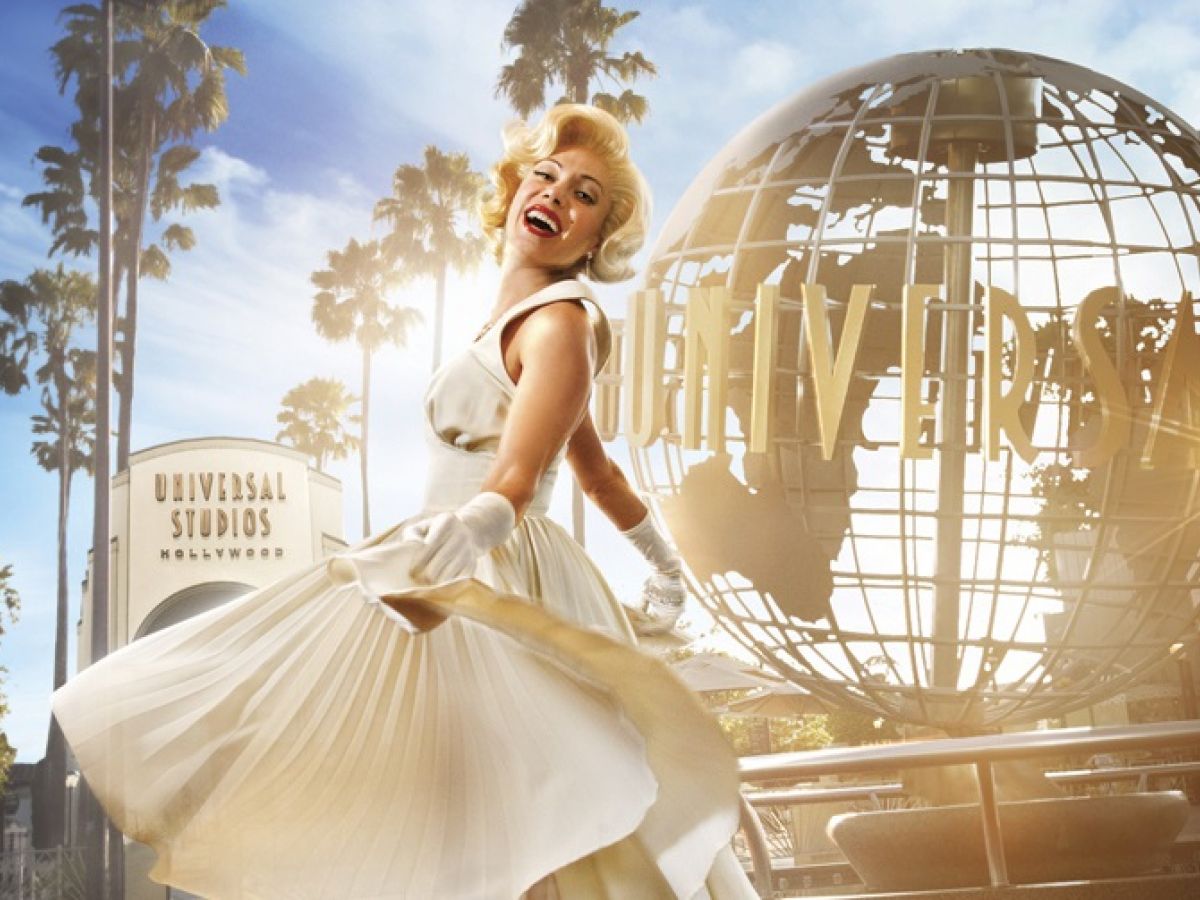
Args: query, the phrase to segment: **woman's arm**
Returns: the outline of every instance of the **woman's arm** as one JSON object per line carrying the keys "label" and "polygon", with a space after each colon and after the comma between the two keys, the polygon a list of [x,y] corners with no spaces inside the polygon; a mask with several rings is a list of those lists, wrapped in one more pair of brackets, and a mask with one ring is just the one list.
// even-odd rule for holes
{"label": "woman's arm", "polygon": [[590,414],[585,410],[582,420],[569,440],[566,457],[584,494],[623,532],[632,528],[644,519],[648,510],[630,486],[619,466],[607,456],[596,430]]}
{"label": "woman's arm", "polygon": [[539,307],[524,317],[511,341],[520,368],[517,388],[499,441],[495,460],[480,490],[502,494],[512,505],[519,519],[532,501],[541,478],[567,439],[576,431],[590,395],[595,351],[591,320],[580,303],[556,302]]}
{"label": "woman's arm", "polygon": [[510,344],[517,367],[516,391],[501,434],[496,456],[478,494],[455,510],[443,512],[406,528],[403,537],[420,545],[411,558],[410,575],[417,582],[440,583],[472,575],[479,558],[506,540],[534,497],[542,476],[585,412],[592,379],[594,352],[591,322],[585,310],[575,303],[552,303],[526,314]]}
{"label": "woman's arm", "polygon": [[634,492],[617,464],[607,457],[587,411],[568,443],[567,457],[584,493],[599,507],[652,566],[653,572],[643,585],[640,605],[628,611],[636,631],[643,635],[661,634],[673,628],[683,609],[686,597],[679,554],[656,526],[645,505]]}

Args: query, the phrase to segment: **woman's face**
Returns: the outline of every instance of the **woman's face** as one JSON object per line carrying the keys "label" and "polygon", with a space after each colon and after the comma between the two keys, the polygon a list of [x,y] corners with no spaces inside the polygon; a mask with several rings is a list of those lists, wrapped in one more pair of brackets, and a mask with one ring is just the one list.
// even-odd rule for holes
{"label": "woman's face", "polygon": [[536,162],[521,182],[509,207],[505,228],[505,263],[519,261],[546,269],[569,270],[598,247],[600,231],[611,207],[611,175],[603,158],[589,148],[577,146],[559,148],[549,156]]}

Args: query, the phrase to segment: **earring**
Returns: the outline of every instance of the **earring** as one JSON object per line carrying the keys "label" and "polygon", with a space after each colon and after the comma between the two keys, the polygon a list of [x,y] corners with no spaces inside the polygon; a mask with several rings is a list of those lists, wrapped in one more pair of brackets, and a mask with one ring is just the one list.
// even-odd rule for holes
{"label": "earring", "polygon": [[590,281],[594,280],[591,271],[591,262],[593,257],[593,253],[589,252],[586,257],[585,266],[585,276]]}

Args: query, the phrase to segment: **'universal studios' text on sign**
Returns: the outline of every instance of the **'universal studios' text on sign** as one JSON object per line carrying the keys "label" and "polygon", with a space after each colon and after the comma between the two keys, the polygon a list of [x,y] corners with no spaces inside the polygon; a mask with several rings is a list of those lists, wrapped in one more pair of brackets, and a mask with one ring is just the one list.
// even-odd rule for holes
{"label": "'universal studios' text on sign", "polygon": [[[160,503],[172,502],[176,505],[170,511],[171,538],[177,541],[185,539],[225,540],[232,539],[266,539],[273,529],[268,504],[287,501],[282,471],[273,473],[201,471],[195,472],[155,473],[154,478],[155,499]],[[160,559],[226,559],[283,557],[283,547],[213,546],[185,550],[178,546],[160,551]]]}

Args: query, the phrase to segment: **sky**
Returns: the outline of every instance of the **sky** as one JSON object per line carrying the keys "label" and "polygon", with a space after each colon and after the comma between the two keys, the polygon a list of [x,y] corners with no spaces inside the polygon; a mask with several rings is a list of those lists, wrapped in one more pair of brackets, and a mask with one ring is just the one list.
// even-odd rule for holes
{"label": "sky", "polygon": [[[202,32],[209,42],[243,50],[248,74],[229,78],[230,117],[217,131],[197,138],[202,154],[190,175],[219,186],[221,206],[187,217],[198,238],[193,251],[175,254],[169,282],[143,282],[132,448],[194,437],[224,435],[274,439],[280,399],[288,389],[315,375],[338,377],[357,392],[359,359],[354,345],[325,343],[311,326],[312,272],[323,267],[326,252],[374,235],[370,213],[400,163],[419,163],[425,145],[468,153],[475,170],[486,171],[499,149],[499,133],[514,113],[493,94],[497,73],[508,60],[500,41],[516,0],[340,0],[232,0]],[[1054,56],[1103,72],[1149,95],[1195,125],[1200,118],[1200,20],[1194,2],[1019,0],[846,0],[840,3],[773,0],[616,0],[610,5],[642,12],[617,38],[613,50],[641,50],[658,68],[658,76],[633,85],[650,100],[648,118],[630,129],[635,155],[655,194],[653,238],[694,176],[742,128],[766,110],[828,75],[898,53],[954,47],[1000,47]],[[35,390],[0,398],[0,566],[11,564],[23,607],[0,641],[9,714],[0,724],[23,763],[44,755],[52,680],[55,586],[56,476],[38,469],[30,453],[30,418],[39,404]],[[5,0],[0,6],[0,279],[22,279],[49,261],[50,232],[20,200],[42,187],[33,152],[44,144],[65,144],[74,114],[70,96],[59,95],[48,48],[61,36],[63,0]],[[374,361],[371,507],[376,530],[418,509],[424,460],[418,404],[431,363],[431,336],[427,326],[405,348],[382,350]],[[449,280],[447,353],[466,343],[491,313],[497,272],[489,261],[473,274]],[[622,599],[632,604],[646,569],[603,517],[593,511],[588,520],[588,547]],[[71,662],[91,520],[91,482],[79,475],[74,482],[70,530]],[[343,483],[345,537],[358,540],[360,489],[354,458],[329,469]],[[432,315],[432,284],[415,283],[399,290],[393,299]],[[619,319],[638,279],[598,291],[609,314]],[[565,477],[551,512],[564,523],[570,519]],[[619,439],[608,448],[619,464],[629,459]],[[689,615],[698,633],[707,623],[694,607]]]}

